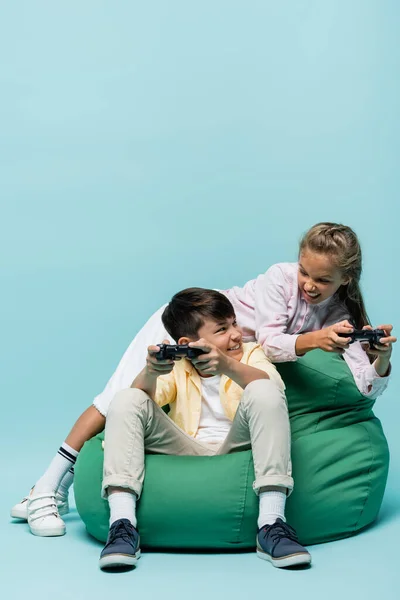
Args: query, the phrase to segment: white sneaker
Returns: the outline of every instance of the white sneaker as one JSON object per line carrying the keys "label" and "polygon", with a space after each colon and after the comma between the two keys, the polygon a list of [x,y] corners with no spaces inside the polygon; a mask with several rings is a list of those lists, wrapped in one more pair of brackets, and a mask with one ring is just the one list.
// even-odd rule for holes
{"label": "white sneaker", "polygon": [[[21,501],[13,506],[10,512],[11,517],[28,521],[28,502],[30,495],[24,497]],[[55,496],[59,515],[61,516],[69,513],[69,506],[68,497],[62,496],[57,492]]]}
{"label": "white sneaker", "polygon": [[61,536],[65,534],[66,528],[64,521],[60,517],[57,507],[56,498],[54,493],[49,493],[33,494],[28,497],[27,509],[28,515],[28,524],[33,535],[45,537]]}

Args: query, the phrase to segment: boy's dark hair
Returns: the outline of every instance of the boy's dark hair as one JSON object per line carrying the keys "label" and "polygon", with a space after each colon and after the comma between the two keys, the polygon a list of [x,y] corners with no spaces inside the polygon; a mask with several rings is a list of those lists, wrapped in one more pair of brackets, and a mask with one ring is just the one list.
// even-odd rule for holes
{"label": "boy's dark hair", "polygon": [[202,288],[187,288],[174,295],[162,314],[162,320],[166,330],[176,342],[182,337],[198,338],[198,331],[202,326],[207,318],[217,321],[224,321],[235,316],[234,308],[228,298],[218,291]]}

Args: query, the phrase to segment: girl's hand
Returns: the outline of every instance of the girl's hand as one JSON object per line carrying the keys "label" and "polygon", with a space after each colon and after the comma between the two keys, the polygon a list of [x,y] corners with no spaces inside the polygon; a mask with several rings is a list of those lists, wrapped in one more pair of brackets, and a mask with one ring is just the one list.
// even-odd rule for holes
{"label": "girl's hand", "polygon": [[[383,357],[387,359],[390,358],[392,351],[392,344],[396,342],[397,338],[391,335],[393,329],[393,325],[387,324],[385,325],[380,325],[375,329],[384,329],[386,336],[380,340],[380,343],[371,348],[368,343],[362,344],[367,353],[375,356],[379,356]],[[373,330],[374,328],[368,325],[363,327],[363,330]]]}
{"label": "girl's hand", "polygon": [[[146,370],[147,374],[153,377],[157,377],[161,375],[165,375],[169,373],[173,370],[174,366],[174,361],[171,359],[162,360],[158,360],[154,355],[160,351],[160,346],[152,345],[148,347],[148,353],[146,359]],[[162,344],[170,344],[169,340],[163,340]]]}
{"label": "girl's hand", "polygon": [[[380,345],[374,345],[373,349],[369,348],[369,343],[366,349],[364,343],[363,346],[367,353],[377,357],[374,363],[373,363],[375,370],[380,377],[388,376],[390,369],[390,359],[392,351],[392,344],[396,342],[397,338],[391,335],[393,327],[389,324],[386,325],[381,325],[377,328],[385,330],[386,337],[380,339]],[[362,329],[374,329],[370,326],[366,326]]]}
{"label": "girl's hand", "polygon": [[347,337],[341,337],[337,334],[350,334],[354,329],[347,319],[333,325],[315,332],[316,343],[317,347],[327,352],[334,352],[339,354],[343,354],[344,350],[348,348],[351,338]]}

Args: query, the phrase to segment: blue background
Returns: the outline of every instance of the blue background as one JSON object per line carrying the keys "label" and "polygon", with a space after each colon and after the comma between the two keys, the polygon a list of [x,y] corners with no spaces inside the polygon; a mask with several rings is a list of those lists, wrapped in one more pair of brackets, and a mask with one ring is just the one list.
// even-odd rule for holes
{"label": "blue background", "polygon": [[388,488],[378,525],[356,538],[313,548],[314,568],[305,572],[280,572],[251,555],[146,555],[135,572],[110,577],[97,570],[100,545],[88,538],[76,513],[66,517],[68,535],[60,539],[34,538],[25,525],[7,523],[8,510],[39,477],[74,422],[104,386],[133,336],[153,311],[179,289],[192,285],[222,288],[245,283],[277,261],[296,260],[299,236],[320,220],[340,221],[356,228],[364,250],[363,290],[373,323],[397,322],[399,289],[398,179],[400,143],[399,27],[400,5],[394,0],[201,1],[26,1],[16,0],[0,8],[0,159],[2,311],[0,356],[2,399],[1,459],[3,482],[1,497],[1,589],[7,598],[88,598],[130,593],[148,598],[239,598],[267,593],[312,598],[397,598],[400,444],[398,436],[397,372],[377,408],[392,447],[392,462]]}

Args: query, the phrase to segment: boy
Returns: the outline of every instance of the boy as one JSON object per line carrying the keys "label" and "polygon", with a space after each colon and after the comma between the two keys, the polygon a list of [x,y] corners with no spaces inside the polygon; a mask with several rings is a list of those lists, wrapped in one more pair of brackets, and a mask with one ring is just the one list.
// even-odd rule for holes
{"label": "boy", "polygon": [[[311,564],[311,555],[298,542],[295,532],[285,522],[284,512],[286,497],[293,487],[290,457],[290,427],[283,383],[275,368],[266,357],[260,346],[254,343],[242,344],[242,331],[237,326],[233,306],[223,294],[209,289],[191,288],[177,293],[166,308],[162,317],[165,328],[178,343],[201,349],[205,352],[192,360],[184,359],[178,362],[156,359],[157,346],[149,346],[146,366],[137,376],[129,389],[120,391],[113,399],[107,416],[105,434],[104,471],[102,495],[108,499],[110,510],[110,527],[108,539],[100,557],[100,568],[109,569],[135,565],[140,555],[140,540],[136,525],[136,502],[141,494],[144,477],[144,452],[180,455],[208,456],[252,448],[256,478],[253,487],[260,500],[257,541],[257,555],[278,567]],[[168,417],[160,407],[168,404],[171,409]]]}

